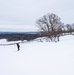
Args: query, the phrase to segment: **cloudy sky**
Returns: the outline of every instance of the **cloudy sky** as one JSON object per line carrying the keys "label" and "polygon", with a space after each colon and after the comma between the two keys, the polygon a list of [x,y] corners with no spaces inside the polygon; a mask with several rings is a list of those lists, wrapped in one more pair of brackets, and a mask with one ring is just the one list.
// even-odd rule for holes
{"label": "cloudy sky", "polygon": [[35,21],[39,18],[48,13],[54,13],[60,17],[62,22],[66,24],[69,23],[70,23],[70,24],[74,22],[74,0],[0,0],[0,28],[7,27],[8,25],[8,27],[12,25],[15,26],[15,25],[19,26],[17,25],[21,26],[19,25],[24,26],[29,25],[31,27],[33,25],[35,25]]}

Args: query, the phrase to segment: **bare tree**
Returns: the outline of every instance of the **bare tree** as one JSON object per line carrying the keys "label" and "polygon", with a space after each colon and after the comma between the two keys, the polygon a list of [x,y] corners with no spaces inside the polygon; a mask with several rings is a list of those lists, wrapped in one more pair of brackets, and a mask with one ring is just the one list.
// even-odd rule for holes
{"label": "bare tree", "polygon": [[61,20],[58,16],[52,13],[50,15],[49,13],[40,18],[36,21],[37,26],[39,29],[47,34],[48,34],[49,38],[51,38],[51,41],[54,36],[56,38],[59,34],[61,30],[62,32],[63,24],[60,20]]}
{"label": "bare tree", "polygon": [[66,29],[68,34],[72,34],[73,27],[74,26],[70,24],[66,24]]}
{"label": "bare tree", "polygon": [[74,22],[71,26],[73,33],[74,31]]}

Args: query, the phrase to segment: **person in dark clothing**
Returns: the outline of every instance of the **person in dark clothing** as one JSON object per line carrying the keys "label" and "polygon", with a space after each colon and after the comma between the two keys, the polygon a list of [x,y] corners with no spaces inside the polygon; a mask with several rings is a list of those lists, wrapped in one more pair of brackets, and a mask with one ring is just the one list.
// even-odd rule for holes
{"label": "person in dark clothing", "polygon": [[18,42],[17,44],[18,52],[20,50],[20,46]]}

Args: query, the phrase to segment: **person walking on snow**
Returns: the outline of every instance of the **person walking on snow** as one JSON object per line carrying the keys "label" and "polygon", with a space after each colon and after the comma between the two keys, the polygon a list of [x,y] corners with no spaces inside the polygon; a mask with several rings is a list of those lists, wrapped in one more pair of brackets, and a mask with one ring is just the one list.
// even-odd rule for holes
{"label": "person walking on snow", "polygon": [[18,51],[20,50],[20,46],[18,42],[16,45],[17,45]]}

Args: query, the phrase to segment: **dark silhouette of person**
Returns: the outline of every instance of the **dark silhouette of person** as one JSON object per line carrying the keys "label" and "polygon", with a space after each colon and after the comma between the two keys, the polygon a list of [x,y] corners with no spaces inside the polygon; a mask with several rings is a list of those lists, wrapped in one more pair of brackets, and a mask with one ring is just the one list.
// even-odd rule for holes
{"label": "dark silhouette of person", "polygon": [[20,46],[18,42],[16,45],[17,45],[18,51],[20,50]]}

